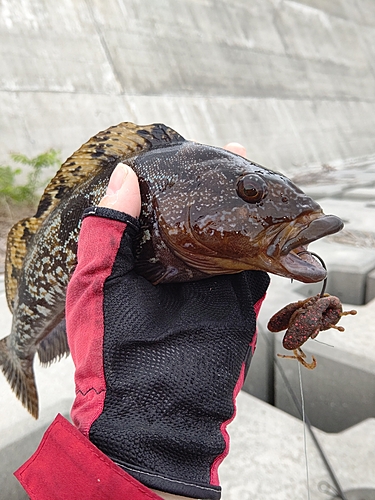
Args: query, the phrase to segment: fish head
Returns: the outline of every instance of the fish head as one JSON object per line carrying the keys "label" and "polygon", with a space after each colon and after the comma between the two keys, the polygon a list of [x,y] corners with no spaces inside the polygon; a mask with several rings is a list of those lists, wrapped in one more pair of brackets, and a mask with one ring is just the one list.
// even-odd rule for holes
{"label": "fish head", "polygon": [[189,266],[207,275],[236,273],[245,270],[261,270],[308,283],[320,281],[326,277],[326,269],[308,253],[307,246],[311,242],[342,229],[343,222],[335,215],[325,215],[317,203],[283,175],[265,168],[233,153],[217,148],[187,142],[178,149],[185,166],[173,182],[155,197],[154,202],[157,224],[163,243],[171,249],[175,256]]}

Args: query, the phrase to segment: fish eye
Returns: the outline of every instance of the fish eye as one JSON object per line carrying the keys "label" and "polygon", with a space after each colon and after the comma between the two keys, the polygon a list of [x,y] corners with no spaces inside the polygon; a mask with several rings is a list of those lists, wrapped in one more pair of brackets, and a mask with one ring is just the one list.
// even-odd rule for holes
{"label": "fish eye", "polygon": [[240,178],[237,182],[237,187],[236,189],[238,194],[242,199],[248,203],[257,203],[261,201],[267,194],[268,190],[266,184],[262,178],[256,175],[252,174],[247,174]]}

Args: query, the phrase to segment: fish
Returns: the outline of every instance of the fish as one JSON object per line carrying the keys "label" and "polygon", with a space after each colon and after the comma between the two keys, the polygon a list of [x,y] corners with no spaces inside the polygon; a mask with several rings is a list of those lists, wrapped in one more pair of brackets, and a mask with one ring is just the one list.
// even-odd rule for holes
{"label": "fish", "polygon": [[127,122],[123,122],[98,133],[68,158],[45,189],[34,216],[21,220],[11,228],[7,241],[5,278],[7,301],[13,316],[11,333],[0,341],[0,367],[16,395],[31,414],[38,419],[38,395],[33,368],[35,354],[44,366],[69,354],[65,326],[65,299],[67,285],[76,265],[77,244],[83,210],[98,203],[105,193],[111,173],[120,162],[127,164],[136,172],[139,181],[142,205],[140,218],[141,230],[136,246],[136,271],[154,284],[197,280],[220,274],[232,274],[247,270],[261,270],[308,283],[323,280],[327,272],[307,251],[309,243],[341,229],[344,223],[334,215],[325,215],[320,206],[283,175],[226,150],[184,139],[178,132],[161,123],[142,126]]}

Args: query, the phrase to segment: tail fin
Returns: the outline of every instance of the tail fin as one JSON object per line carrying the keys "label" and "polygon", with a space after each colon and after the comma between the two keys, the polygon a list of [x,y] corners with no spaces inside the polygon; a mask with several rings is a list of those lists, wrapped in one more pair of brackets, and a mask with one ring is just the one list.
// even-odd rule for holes
{"label": "tail fin", "polygon": [[12,389],[23,405],[36,420],[39,412],[38,396],[36,387],[32,360],[27,359],[21,360],[15,356],[13,356],[7,345],[7,338],[5,338],[0,340],[0,366]]}

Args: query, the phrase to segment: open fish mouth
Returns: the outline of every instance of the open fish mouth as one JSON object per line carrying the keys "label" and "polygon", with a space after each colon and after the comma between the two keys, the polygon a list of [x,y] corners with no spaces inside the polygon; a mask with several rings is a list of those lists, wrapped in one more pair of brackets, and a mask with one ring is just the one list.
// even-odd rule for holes
{"label": "open fish mouth", "polygon": [[324,279],[327,273],[321,263],[308,252],[308,244],[330,234],[334,234],[342,229],[344,225],[342,221],[339,217],[332,215],[322,215],[311,222],[294,236],[286,241],[280,249],[279,260],[284,269],[290,274],[290,277],[306,283],[318,282]]}
{"label": "open fish mouth", "polygon": [[261,270],[306,283],[318,282],[324,279],[327,273],[321,263],[308,252],[308,244],[330,234],[337,232],[342,229],[343,223],[340,218],[333,215],[326,215],[321,211],[312,211],[302,215],[291,221],[270,226],[259,234],[255,238],[246,236],[241,240],[241,236],[234,231],[227,237],[230,244],[226,247],[222,242],[220,247],[214,246],[216,238],[212,237],[202,241],[197,234],[192,224],[189,225],[189,240],[187,246],[182,240],[165,237],[169,247],[177,258],[181,259],[187,265],[202,272],[205,276],[220,274],[231,274],[247,270]]}

